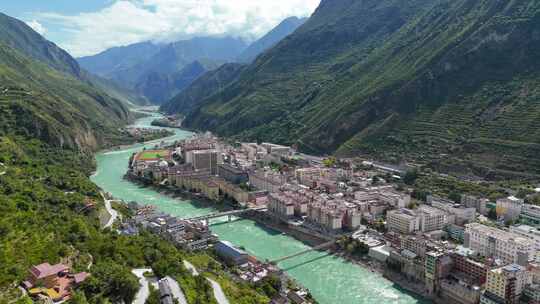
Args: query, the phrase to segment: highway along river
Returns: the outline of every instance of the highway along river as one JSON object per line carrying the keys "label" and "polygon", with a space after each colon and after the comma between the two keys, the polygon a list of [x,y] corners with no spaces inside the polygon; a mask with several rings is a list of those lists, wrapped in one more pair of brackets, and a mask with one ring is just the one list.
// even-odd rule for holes
{"label": "highway along river", "polygon": [[[336,257],[320,252],[313,252],[281,262],[279,266],[283,269],[293,278],[310,290],[320,304],[342,304],[395,303],[399,304],[420,303],[421,301],[396,287],[393,283],[385,279],[380,275]],[[96,184],[116,198],[128,201],[136,201],[143,204],[156,206],[161,211],[183,218],[211,213],[217,211],[212,208],[198,206],[196,202],[179,200],[161,194],[149,188],[143,188],[124,180],[123,176],[127,169],[128,160],[132,153],[141,150],[144,145],[138,144],[122,150],[101,153],[96,156],[97,162],[97,171],[91,178]],[[222,239],[227,240],[238,246],[243,246],[251,254],[262,260],[267,259],[273,259],[298,252],[309,247],[293,238],[265,228],[250,220],[241,220],[228,223],[221,223],[211,226],[212,231]],[[191,135],[191,133],[180,129],[171,129],[176,134],[164,140],[171,141],[183,139]],[[155,116],[139,119],[134,125],[141,127],[150,127],[151,121],[161,115],[153,114]],[[154,146],[156,142],[144,144],[148,147]]]}

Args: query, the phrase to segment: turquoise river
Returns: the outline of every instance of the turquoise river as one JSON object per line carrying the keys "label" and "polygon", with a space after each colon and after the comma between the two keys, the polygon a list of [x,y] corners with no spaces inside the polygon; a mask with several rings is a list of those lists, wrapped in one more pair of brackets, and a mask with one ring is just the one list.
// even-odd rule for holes
{"label": "turquoise river", "polygon": [[[418,303],[422,301],[398,288],[391,282],[385,279],[379,274],[373,273],[366,269],[336,257],[320,252],[313,252],[283,262],[279,264],[290,276],[309,289],[320,304],[345,304],[392,303],[401,304]],[[156,206],[161,211],[183,218],[211,213],[216,210],[211,208],[198,206],[196,202],[179,200],[159,193],[149,188],[142,188],[123,179],[123,174],[127,171],[128,161],[131,154],[142,149],[145,145],[139,144],[121,150],[101,153],[96,156],[97,162],[97,172],[90,178],[105,191],[109,192],[116,198],[128,201],[136,201],[143,204]],[[248,252],[261,259],[271,259],[298,252],[308,247],[305,244],[293,238],[265,228],[249,220],[242,220],[226,223],[217,221],[211,228],[222,239],[228,240],[238,246],[244,246]],[[176,134],[164,140],[171,141],[187,138],[192,133],[178,129],[172,129]],[[135,125],[141,127],[150,127],[150,122],[158,115],[153,113],[154,117],[149,117],[138,120]],[[157,142],[151,142],[144,144],[148,147],[153,146]]]}

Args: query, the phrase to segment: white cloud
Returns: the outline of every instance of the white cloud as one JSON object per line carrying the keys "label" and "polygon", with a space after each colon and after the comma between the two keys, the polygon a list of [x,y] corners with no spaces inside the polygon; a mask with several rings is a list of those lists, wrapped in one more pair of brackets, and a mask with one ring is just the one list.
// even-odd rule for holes
{"label": "white cloud", "polygon": [[25,23],[32,28],[35,31],[41,35],[44,35],[46,32],[46,30],[44,26],[36,20],[31,20],[33,21],[27,22]]}
{"label": "white cloud", "polygon": [[116,0],[110,5],[100,11],[75,15],[64,15],[53,13],[43,13],[35,14],[36,18],[58,26],[69,36],[61,46],[76,56],[91,55],[112,47],[150,40],[161,42],[167,42],[196,36],[209,35],[231,35],[250,40],[259,38],[285,18],[291,16],[308,17],[319,4],[321,0]]}

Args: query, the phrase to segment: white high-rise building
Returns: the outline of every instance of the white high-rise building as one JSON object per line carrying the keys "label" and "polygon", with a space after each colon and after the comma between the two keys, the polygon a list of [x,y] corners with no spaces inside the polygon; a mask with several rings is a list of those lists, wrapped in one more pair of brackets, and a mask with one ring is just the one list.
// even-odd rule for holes
{"label": "white high-rise building", "polygon": [[508,232],[495,228],[476,223],[466,224],[465,235],[465,246],[475,251],[484,256],[499,259],[508,264],[513,263],[524,265],[535,258],[535,246],[534,241],[514,233]]}
{"label": "white high-rise building", "polygon": [[406,209],[402,209],[387,211],[387,227],[389,231],[393,231],[405,234],[413,233],[420,230],[420,217],[412,210]]}

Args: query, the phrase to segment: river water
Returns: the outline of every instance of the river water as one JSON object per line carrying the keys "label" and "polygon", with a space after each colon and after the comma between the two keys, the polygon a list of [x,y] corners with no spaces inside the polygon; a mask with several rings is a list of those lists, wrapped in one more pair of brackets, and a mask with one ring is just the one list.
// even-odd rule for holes
{"label": "river water", "polygon": [[[279,267],[285,270],[288,274],[310,290],[320,304],[378,304],[389,303],[404,304],[421,303],[422,301],[398,288],[391,282],[385,279],[380,275],[336,257],[321,252],[312,252],[280,263]],[[148,143],[135,145],[122,150],[101,153],[96,156],[97,164],[97,171],[91,178],[93,182],[116,198],[128,201],[136,201],[143,204],[156,206],[159,210],[183,218],[213,213],[215,209],[201,206],[191,201],[175,199],[161,194],[149,188],[143,188],[122,179],[122,175],[127,171],[128,160],[132,153],[141,150],[144,146],[151,147],[155,145],[157,141]],[[298,252],[309,247],[293,238],[265,228],[250,220],[238,220],[230,223],[217,221],[211,225],[212,231],[219,235],[221,239],[227,240],[238,246],[242,246],[251,254],[262,260],[267,259],[273,259]],[[176,134],[164,140],[169,141],[179,140],[188,137],[193,133],[178,129],[172,129]],[[141,127],[150,127],[150,122],[159,115],[153,113],[154,117],[149,117],[138,120],[135,125]]]}

